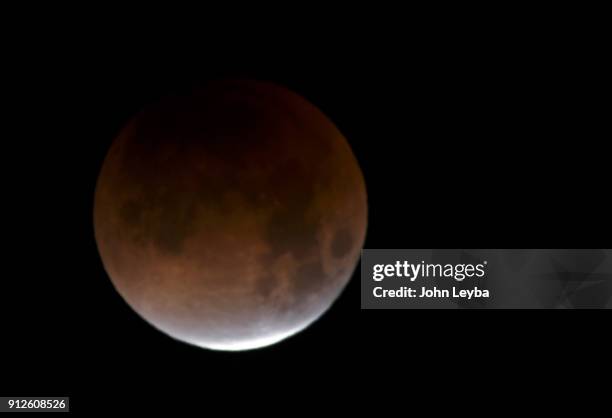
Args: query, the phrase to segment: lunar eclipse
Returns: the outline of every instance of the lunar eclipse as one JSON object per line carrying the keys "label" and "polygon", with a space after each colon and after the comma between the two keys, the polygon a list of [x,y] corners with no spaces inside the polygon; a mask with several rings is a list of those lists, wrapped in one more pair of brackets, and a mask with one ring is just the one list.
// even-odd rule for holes
{"label": "lunar eclipse", "polygon": [[144,109],[124,127],[112,144],[102,166],[95,191],[94,212],[95,237],[103,265],[117,291],[138,314],[157,329],[178,340],[209,349],[224,350],[246,350],[274,344],[306,328],[333,304],[353,274],[365,237],[367,221],[366,191],[362,173],[346,139],[330,120],[311,103],[285,88],[271,83],[240,80],[218,80],[185,94],[176,94]]}

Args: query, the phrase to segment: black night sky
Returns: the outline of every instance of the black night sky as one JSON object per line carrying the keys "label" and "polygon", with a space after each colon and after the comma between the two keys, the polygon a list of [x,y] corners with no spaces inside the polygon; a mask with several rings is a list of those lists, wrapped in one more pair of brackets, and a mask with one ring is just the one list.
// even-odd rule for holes
{"label": "black night sky", "polygon": [[145,402],[196,408],[225,396],[230,409],[248,402],[265,409],[281,398],[302,405],[319,405],[327,399],[350,403],[383,390],[387,376],[396,375],[404,385],[463,385],[466,368],[449,369],[449,362],[461,359],[466,365],[485,361],[490,365],[475,373],[490,382],[492,373],[518,377],[531,361],[540,365],[530,372],[549,378],[564,373],[557,363],[577,346],[588,347],[591,359],[602,353],[602,316],[594,312],[360,311],[358,272],[332,309],[309,329],[277,345],[244,353],[210,352],[171,340],[148,325],[119,297],[103,269],[93,236],[92,216],[95,181],[111,141],[127,120],[145,105],[172,92],[184,91],[218,77],[238,77],[274,81],[295,91],[319,107],[344,133],[360,164],[366,180],[369,208],[366,248],[611,248],[609,195],[610,179],[608,137],[599,130],[604,111],[596,98],[598,83],[583,68],[599,68],[595,54],[562,41],[562,48],[519,39],[485,39],[427,36],[416,39],[392,36],[367,42],[350,36],[271,43],[230,36],[197,38],[194,46],[141,33],[135,40],[54,38],[37,37],[28,49],[17,48],[10,77],[5,79],[11,116],[2,142],[5,191],[5,252],[0,311],[1,393],[24,396],[71,396],[72,411],[113,411],[110,400],[133,410],[157,408]]}

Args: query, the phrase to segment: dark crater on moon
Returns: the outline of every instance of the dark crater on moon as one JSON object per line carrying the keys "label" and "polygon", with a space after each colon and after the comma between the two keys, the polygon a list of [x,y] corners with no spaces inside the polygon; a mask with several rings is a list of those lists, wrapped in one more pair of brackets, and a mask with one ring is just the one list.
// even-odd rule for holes
{"label": "dark crater on moon", "polygon": [[348,254],[353,247],[352,236],[350,232],[347,228],[342,228],[336,232],[332,241],[331,249],[332,255],[336,258],[341,258]]}
{"label": "dark crater on moon", "polygon": [[165,191],[159,191],[158,193],[140,200],[129,200],[119,208],[120,221],[128,228],[124,228],[133,241],[143,244],[149,241],[162,252],[178,255],[182,252],[185,239],[194,234],[193,225],[197,215],[197,207],[193,199],[180,200],[175,198],[172,193]]}

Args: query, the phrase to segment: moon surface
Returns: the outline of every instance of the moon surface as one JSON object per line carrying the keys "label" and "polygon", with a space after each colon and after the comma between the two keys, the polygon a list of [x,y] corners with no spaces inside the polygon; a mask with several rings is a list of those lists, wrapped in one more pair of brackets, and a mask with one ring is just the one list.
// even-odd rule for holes
{"label": "moon surface", "polygon": [[331,306],[352,276],[365,238],[367,219],[366,190],[361,170],[344,136],[320,110],[293,92],[271,83],[241,80],[219,80],[186,94],[174,95],[146,108],[129,122],[114,141],[104,161],[96,186],[94,208],[95,237],[103,265],[120,295],[145,320],[174,339],[209,349],[224,350],[245,350],[271,345],[306,328]]}

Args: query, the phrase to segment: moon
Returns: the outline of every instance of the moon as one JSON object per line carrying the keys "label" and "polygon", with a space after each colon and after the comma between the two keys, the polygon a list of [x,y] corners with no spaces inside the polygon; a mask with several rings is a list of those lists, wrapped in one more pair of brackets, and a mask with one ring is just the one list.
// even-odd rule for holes
{"label": "moon", "polygon": [[367,222],[366,186],[358,163],[345,137],[319,109],[292,91],[273,83],[244,80],[217,80],[187,93],[176,94],[144,109],[125,126],[113,142],[104,161],[96,185],[93,216],[95,236],[102,263],[117,291],[135,312],[160,331],[180,341],[213,350],[247,350],[274,344],[308,327],[331,307],[353,274],[365,237]]}

